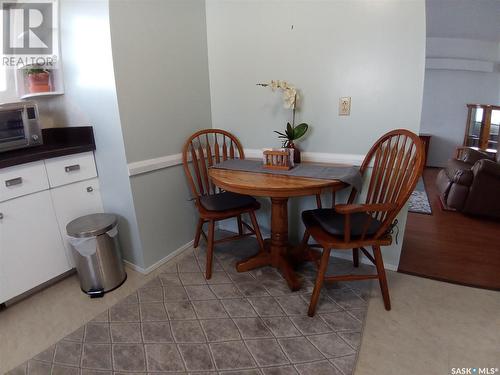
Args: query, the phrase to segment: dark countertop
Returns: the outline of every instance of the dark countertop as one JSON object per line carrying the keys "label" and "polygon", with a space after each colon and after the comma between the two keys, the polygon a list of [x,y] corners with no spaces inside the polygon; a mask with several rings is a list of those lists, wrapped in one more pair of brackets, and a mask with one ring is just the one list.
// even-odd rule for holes
{"label": "dark countertop", "polygon": [[40,146],[33,147],[14,150],[4,152],[0,152],[0,168],[4,168],[45,159],[91,151],[95,150],[95,143],[92,126],[86,126],[84,127],[76,127],[54,128],[42,129],[42,136],[44,144]]}

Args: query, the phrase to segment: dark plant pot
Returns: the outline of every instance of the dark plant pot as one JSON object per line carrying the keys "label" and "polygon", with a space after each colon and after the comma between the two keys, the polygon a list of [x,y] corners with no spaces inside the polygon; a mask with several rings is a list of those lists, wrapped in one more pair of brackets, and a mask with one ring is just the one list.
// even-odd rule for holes
{"label": "dark plant pot", "polygon": [[290,141],[289,140],[285,148],[290,148],[294,150],[294,155],[293,160],[294,158],[294,163],[297,164],[301,162],[301,153],[297,146],[292,142]]}

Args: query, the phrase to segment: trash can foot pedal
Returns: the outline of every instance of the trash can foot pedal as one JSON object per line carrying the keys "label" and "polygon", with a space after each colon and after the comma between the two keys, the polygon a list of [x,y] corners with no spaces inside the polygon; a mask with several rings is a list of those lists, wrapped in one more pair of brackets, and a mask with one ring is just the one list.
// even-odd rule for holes
{"label": "trash can foot pedal", "polygon": [[104,290],[102,289],[98,289],[100,290],[90,290],[86,292],[90,297],[91,298],[102,298],[104,295]]}

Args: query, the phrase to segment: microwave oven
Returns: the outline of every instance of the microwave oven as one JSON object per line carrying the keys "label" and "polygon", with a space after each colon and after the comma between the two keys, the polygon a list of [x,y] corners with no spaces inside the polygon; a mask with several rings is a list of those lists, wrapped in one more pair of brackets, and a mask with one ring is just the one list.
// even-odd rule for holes
{"label": "microwave oven", "polygon": [[10,150],[38,146],[43,143],[40,126],[38,109],[36,103],[32,102],[21,102],[17,103],[0,104],[0,152]]}

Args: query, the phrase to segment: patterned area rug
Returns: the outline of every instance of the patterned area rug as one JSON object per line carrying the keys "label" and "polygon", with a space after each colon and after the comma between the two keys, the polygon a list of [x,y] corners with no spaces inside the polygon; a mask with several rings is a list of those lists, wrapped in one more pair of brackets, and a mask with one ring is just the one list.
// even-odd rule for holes
{"label": "patterned area rug", "polygon": [[425,187],[422,177],[419,180],[415,189],[412,193],[409,199],[409,206],[408,208],[409,212],[425,214],[432,215],[432,211],[431,207]]}
{"label": "patterned area rug", "polygon": [[[371,283],[360,282],[330,285],[324,289],[316,317],[310,319],[306,314],[316,270],[309,264],[300,270],[303,286],[299,292],[292,293],[279,273],[271,268],[264,268],[245,273],[236,273],[235,262],[255,252],[255,240],[248,240],[223,244],[217,247],[213,278],[207,282],[202,273],[205,262],[205,249],[197,249],[181,257],[176,264],[170,263],[162,267],[159,274],[145,285],[59,342],[12,371],[11,374],[118,374],[131,373],[147,374],[168,372],[173,373],[266,374],[322,374],[345,375],[352,374],[356,361]],[[332,258],[331,267],[340,273],[351,270],[350,262]],[[366,272],[368,267],[362,267],[355,272]]]}

